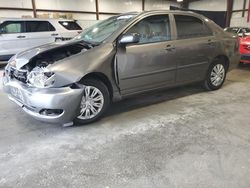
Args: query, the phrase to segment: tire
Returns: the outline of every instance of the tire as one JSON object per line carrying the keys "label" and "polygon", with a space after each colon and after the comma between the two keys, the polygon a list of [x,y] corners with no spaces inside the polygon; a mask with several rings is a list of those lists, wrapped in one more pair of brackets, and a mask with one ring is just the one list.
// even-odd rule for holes
{"label": "tire", "polygon": [[107,87],[102,81],[95,79],[87,79],[82,81],[82,83],[85,87],[82,94],[82,99],[80,105],[79,103],[79,108],[77,116],[74,121],[75,124],[81,125],[91,123],[96,121],[100,119],[109,106],[110,104],[110,95],[109,91]]}
{"label": "tire", "polygon": [[225,64],[221,59],[218,59],[214,61],[210,66],[207,73],[206,78],[204,82],[204,86],[206,90],[211,91],[220,89],[224,83],[224,82],[226,78],[227,70]]}

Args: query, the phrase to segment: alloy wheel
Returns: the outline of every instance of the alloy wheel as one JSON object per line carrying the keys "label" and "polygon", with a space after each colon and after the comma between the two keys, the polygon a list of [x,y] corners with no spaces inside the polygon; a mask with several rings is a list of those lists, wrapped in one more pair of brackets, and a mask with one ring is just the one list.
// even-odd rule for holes
{"label": "alloy wheel", "polygon": [[223,65],[222,64],[218,64],[216,65],[215,65],[211,72],[210,78],[211,82],[214,86],[218,86],[222,84],[224,80],[225,76],[225,69]]}
{"label": "alloy wheel", "polygon": [[82,120],[86,120],[91,119],[95,117],[99,114],[103,107],[104,103],[104,97],[101,91],[97,88],[93,86],[85,86],[80,106],[80,115],[77,117]]}

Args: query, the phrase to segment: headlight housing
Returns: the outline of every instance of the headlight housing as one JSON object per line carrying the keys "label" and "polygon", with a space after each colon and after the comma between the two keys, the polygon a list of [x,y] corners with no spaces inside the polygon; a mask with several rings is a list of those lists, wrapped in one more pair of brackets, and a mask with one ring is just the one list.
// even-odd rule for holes
{"label": "headlight housing", "polygon": [[42,67],[35,67],[29,74],[28,72],[27,79],[29,85],[39,88],[47,88],[52,87],[55,81],[55,75],[54,73],[47,70],[46,68]]}

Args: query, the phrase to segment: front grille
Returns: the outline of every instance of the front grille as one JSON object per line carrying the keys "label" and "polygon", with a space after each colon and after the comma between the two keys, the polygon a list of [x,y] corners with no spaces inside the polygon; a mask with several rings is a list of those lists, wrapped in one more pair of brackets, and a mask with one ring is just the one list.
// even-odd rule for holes
{"label": "front grille", "polygon": [[15,79],[24,83],[28,82],[27,81],[27,75],[28,71],[26,70],[18,70],[13,67],[11,67],[9,71],[9,75],[11,79]]}

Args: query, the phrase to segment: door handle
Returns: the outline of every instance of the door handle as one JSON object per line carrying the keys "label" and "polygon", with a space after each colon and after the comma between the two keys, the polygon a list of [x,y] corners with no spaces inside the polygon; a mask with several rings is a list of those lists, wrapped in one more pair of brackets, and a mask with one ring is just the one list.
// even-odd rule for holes
{"label": "door handle", "polygon": [[170,51],[176,50],[175,49],[175,47],[171,45],[167,45],[165,48],[165,50]]}
{"label": "door handle", "polygon": [[52,36],[58,36],[58,34],[57,33],[53,33],[53,34],[50,35]]}
{"label": "door handle", "polygon": [[21,36],[17,36],[17,38],[22,39],[22,38],[26,38],[26,36],[25,36],[19,35]]}

